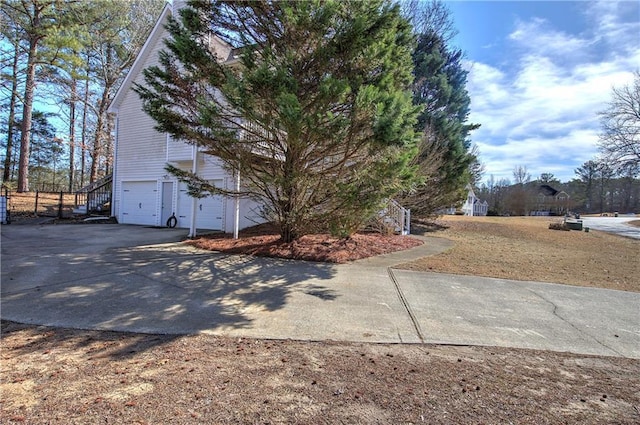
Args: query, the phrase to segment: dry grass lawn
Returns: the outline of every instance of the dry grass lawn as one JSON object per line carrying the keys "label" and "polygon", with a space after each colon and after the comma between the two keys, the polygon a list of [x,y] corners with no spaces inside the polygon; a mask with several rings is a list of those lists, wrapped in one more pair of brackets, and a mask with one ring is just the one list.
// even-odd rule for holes
{"label": "dry grass lawn", "polygon": [[[33,191],[24,193],[10,192],[8,202],[8,207],[11,217],[14,221],[39,215],[44,216],[57,216],[60,199],[60,193],[39,192]],[[71,193],[63,193],[63,216],[70,216],[75,203],[75,194]],[[2,195],[5,195],[3,190]]]}
{"label": "dry grass lawn", "polygon": [[399,266],[405,269],[482,276],[511,279],[539,281],[640,292],[640,241],[591,230],[590,232],[548,230],[549,223],[561,221],[552,217],[479,217],[447,216],[436,221],[435,225],[426,225],[415,229],[429,235],[443,237],[457,242],[454,248],[442,254]]}

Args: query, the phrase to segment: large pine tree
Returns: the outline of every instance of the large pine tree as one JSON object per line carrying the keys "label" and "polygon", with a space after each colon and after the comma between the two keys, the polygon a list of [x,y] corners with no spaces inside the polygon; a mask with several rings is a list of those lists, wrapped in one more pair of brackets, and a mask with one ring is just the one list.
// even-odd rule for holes
{"label": "large pine tree", "polygon": [[23,110],[21,123],[20,154],[18,170],[18,192],[29,192],[29,179],[30,133],[32,125],[32,115],[34,99],[36,88],[36,71],[43,65],[56,65],[66,59],[71,60],[64,49],[78,43],[73,33],[77,24],[74,19],[74,9],[82,6],[76,2],[57,0],[7,0],[0,3],[2,14],[11,20],[13,26],[27,47],[24,91],[22,96]]}
{"label": "large pine tree", "polygon": [[[406,186],[413,176],[409,163],[415,151],[414,125],[418,109],[413,105],[410,89],[414,41],[409,23],[402,17],[398,6],[383,0],[372,1],[212,2],[190,2],[189,7],[181,10],[181,21],[171,21],[167,28],[171,35],[160,58],[161,66],[145,70],[146,86],[136,86],[147,113],[156,120],[158,130],[205,148],[207,152],[220,158],[229,172],[240,170],[244,184],[243,193],[257,198],[265,205],[264,216],[279,223],[282,240],[289,242],[307,232],[327,228],[344,237],[353,233],[378,209],[384,200]],[[208,45],[210,31],[236,46],[241,67],[222,65]],[[188,172],[170,167],[171,171],[195,187],[216,190]]]}
{"label": "large pine tree", "polygon": [[467,72],[462,66],[463,51],[451,47],[451,40],[456,33],[448,9],[440,2],[435,0],[420,6],[420,10],[414,10],[416,24],[417,46],[413,53],[414,71],[415,80],[413,85],[414,103],[425,106],[418,118],[416,131],[422,133],[420,152],[416,160],[423,178],[423,184],[415,187],[412,193],[404,199],[417,213],[430,214],[441,208],[452,205],[463,199],[465,188],[480,170],[477,160],[477,150],[472,150],[469,135],[471,131],[478,128],[478,124],[468,123],[470,98],[466,90]]}

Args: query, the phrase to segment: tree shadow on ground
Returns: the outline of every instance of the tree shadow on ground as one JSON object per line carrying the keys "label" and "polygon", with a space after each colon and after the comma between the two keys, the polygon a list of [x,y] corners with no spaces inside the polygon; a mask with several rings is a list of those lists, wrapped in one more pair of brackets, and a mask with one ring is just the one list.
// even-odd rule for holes
{"label": "tree shadow on ground", "polygon": [[449,226],[439,223],[432,219],[416,219],[412,221],[411,226],[411,230],[413,234],[425,235],[430,233],[434,233],[446,230]]}
{"label": "tree shadow on ground", "polygon": [[[3,270],[3,278],[15,282],[31,282],[23,287],[16,285],[2,295],[3,318],[24,323],[72,328],[177,335],[205,332],[221,332],[252,327],[257,317],[262,317],[285,307],[289,296],[295,291],[322,302],[336,299],[339,295],[321,282],[336,275],[335,265],[237,255],[228,255],[196,250],[179,245],[151,245],[135,247],[106,249],[103,253],[54,253],[50,251],[22,259],[12,259],[10,268]],[[116,352],[121,356],[132,355],[155,345],[164,344],[170,337],[160,336],[152,338],[142,335],[137,338],[126,337],[128,343]],[[85,342],[89,344],[95,338],[113,338],[91,334]],[[48,264],[46,277],[42,275],[39,264]],[[78,341],[78,349],[82,348],[83,341]]]}
{"label": "tree shadow on ground", "polygon": [[[86,360],[103,358],[111,360],[118,360],[131,358],[146,351],[184,337],[184,335],[165,335],[77,329],[31,325],[2,320],[0,326],[4,341],[3,350],[7,356],[21,356],[40,351],[43,355],[55,353],[57,348],[62,344],[73,347],[78,355],[83,355]],[[19,340],[11,341],[12,337]]]}

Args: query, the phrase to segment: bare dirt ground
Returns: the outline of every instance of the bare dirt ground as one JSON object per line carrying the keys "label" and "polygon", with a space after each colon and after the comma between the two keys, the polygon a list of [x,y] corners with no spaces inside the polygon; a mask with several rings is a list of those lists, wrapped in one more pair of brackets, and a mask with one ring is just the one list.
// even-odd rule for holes
{"label": "bare dirt ground", "polygon": [[479,217],[447,216],[432,223],[427,222],[415,227],[413,231],[450,239],[456,242],[454,248],[444,253],[399,266],[404,269],[484,276],[520,280],[530,280],[640,292],[640,241],[591,230],[591,232],[549,230],[549,223],[562,221],[558,217]]}
{"label": "bare dirt ground", "polygon": [[2,403],[0,422],[39,424],[131,423],[138,424],[173,423],[179,424],[292,423],[306,424],[365,423],[369,424],[408,423],[449,424],[453,423],[592,424],[637,424],[640,420],[640,361],[537,351],[483,347],[462,347],[232,339],[209,336],[159,336],[33,327],[3,322],[2,355]]}
{"label": "bare dirt ground", "polygon": [[[410,423],[635,424],[640,423],[640,360],[505,348],[286,341],[224,338],[206,335],[184,336],[148,335],[29,326],[2,321],[0,377],[0,423],[57,424],[130,423],[134,424],[267,423],[333,424],[338,423]],[[564,284],[588,284],[637,291],[637,242],[596,232],[567,232],[547,230],[548,221],[524,218],[463,220],[457,217],[422,226],[422,231],[459,242],[451,251],[406,266],[442,271],[481,274],[507,273],[513,278],[554,281],[564,276]],[[328,251],[345,251],[337,258],[341,259],[351,251],[371,252],[371,245],[391,246],[391,239],[382,240],[370,235],[362,235],[367,239],[341,242],[322,237],[312,237],[306,249],[298,242],[297,250],[319,258]],[[208,249],[255,249],[267,231],[263,228],[244,235],[245,245],[231,247],[228,238],[202,238],[200,243],[221,243]],[[590,279],[589,272],[609,279]],[[285,249],[273,247],[266,254]]]}

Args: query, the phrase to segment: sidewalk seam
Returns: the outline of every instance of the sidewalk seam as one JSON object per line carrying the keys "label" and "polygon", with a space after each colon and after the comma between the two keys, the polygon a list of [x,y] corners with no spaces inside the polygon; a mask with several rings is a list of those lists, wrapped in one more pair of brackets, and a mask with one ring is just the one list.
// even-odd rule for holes
{"label": "sidewalk seam", "polygon": [[425,343],[425,339],[420,326],[404,294],[401,289],[399,284],[395,276],[391,267],[387,267],[388,274],[390,278],[396,289],[396,292],[402,304],[407,312],[415,330],[419,339],[420,339],[421,343]]}

